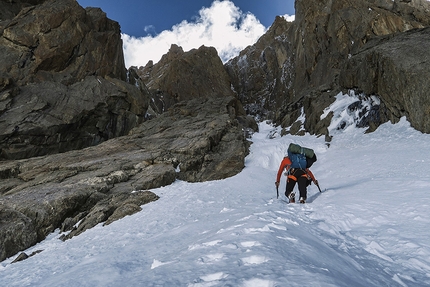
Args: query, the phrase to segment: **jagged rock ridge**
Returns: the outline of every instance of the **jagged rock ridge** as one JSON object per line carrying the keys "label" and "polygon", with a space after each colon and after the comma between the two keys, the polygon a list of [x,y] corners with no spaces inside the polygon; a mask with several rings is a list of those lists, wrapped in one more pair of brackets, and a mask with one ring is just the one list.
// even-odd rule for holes
{"label": "jagged rock ridge", "polygon": [[[306,115],[305,130],[314,134],[327,134],[326,125],[320,123],[320,116],[324,108],[334,101],[334,97],[337,93],[351,89],[375,94],[381,98],[381,119],[396,121],[402,116],[406,116],[414,127],[424,132],[430,132],[427,121],[429,117],[422,119],[430,103],[427,102],[428,86],[425,79],[429,77],[429,54],[426,29],[419,33],[426,38],[419,40],[408,30],[421,29],[430,26],[430,5],[428,1],[390,1],[386,0],[336,1],[299,0],[295,2],[296,12],[296,21],[289,23],[279,16],[267,33],[254,45],[246,49],[238,57],[226,63],[226,68],[231,77],[234,88],[245,107],[253,107],[254,112],[270,118],[285,127],[292,125],[300,115],[303,108]],[[390,57],[393,62],[402,57],[405,50],[411,46],[415,46],[417,60],[409,59],[417,64],[415,74],[412,68],[394,64],[384,73],[381,63]],[[399,85],[404,88],[394,91],[384,90],[382,86],[374,85],[370,90],[367,83],[377,82],[382,83],[381,73],[387,78],[383,82],[398,82],[399,76],[391,77],[392,72],[402,76]],[[373,67],[362,70],[353,67],[359,60],[362,68],[365,62],[362,58],[372,62]],[[398,49],[397,53],[388,49],[391,40]],[[266,81],[264,85],[255,85],[248,79],[255,79],[255,83]],[[392,37],[396,34],[404,34],[399,41]],[[266,68],[279,66],[278,71],[266,70]],[[384,121],[371,124],[373,129]],[[413,82],[413,87],[404,87],[408,82]],[[383,37],[383,41],[372,41],[379,37]],[[357,75],[353,81],[348,75]],[[413,75],[422,74],[421,80]],[[372,45],[373,57],[368,49]],[[266,57],[269,50],[272,57]],[[411,116],[418,110],[417,116]],[[413,53],[407,53],[411,58]],[[409,95],[402,94],[407,91]]]}

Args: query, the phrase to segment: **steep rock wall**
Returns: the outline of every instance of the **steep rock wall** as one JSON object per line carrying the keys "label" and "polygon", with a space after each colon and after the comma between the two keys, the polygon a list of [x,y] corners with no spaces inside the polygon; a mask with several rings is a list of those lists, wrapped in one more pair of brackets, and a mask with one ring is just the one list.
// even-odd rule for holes
{"label": "steep rock wall", "polygon": [[113,137],[123,135],[143,121],[149,102],[149,98],[145,91],[125,82],[126,72],[118,23],[108,19],[103,11],[96,8],[82,9],[75,0],[50,0],[48,1],[4,1],[0,2],[3,17],[0,26],[0,160],[25,158],[67,151],[97,144]]}
{"label": "steep rock wall", "polygon": [[[326,134],[327,130],[320,122],[321,111],[332,102],[337,93],[352,88],[358,91],[364,90],[357,81],[353,84],[339,83],[339,77],[345,73],[351,73],[350,69],[344,71],[344,65],[372,39],[386,35],[391,35],[430,26],[430,5],[428,1],[406,1],[370,0],[350,1],[346,0],[332,1],[311,0],[307,1],[297,0],[295,4],[296,10],[296,20],[288,25],[284,19],[278,18],[266,34],[254,45],[243,51],[240,56],[230,61],[225,65],[240,99],[244,99],[244,107],[253,106],[253,113],[268,117],[284,127],[292,125],[304,110],[307,119],[303,124],[307,131],[317,134]],[[386,118],[397,120],[399,116],[407,116],[414,126],[425,132],[430,132],[425,126],[416,122],[417,118],[409,116],[415,111],[404,101],[399,101],[397,110],[402,113],[390,113],[395,110],[388,108]],[[271,86],[280,85],[275,89],[248,84],[252,70],[252,75],[260,74],[259,78],[271,79]],[[265,50],[277,51],[272,58],[253,56],[263,55]],[[274,67],[279,65],[278,72],[264,70],[269,66]],[[382,98],[383,104],[389,106],[391,98]],[[267,113],[267,105],[273,107],[272,113]],[[423,45],[423,41],[417,41],[415,45]],[[413,95],[420,91],[409,90]],[[426,85],[424,77],[420,85]],[[281,76],[273,77],[276,73]],[[423,55],[416,55],[417,59]],[[248,71],[243,71],[245,66]],[[391,80],[395,80],[394,74]]]}
{"label": "steep rock wall", "polygon": [[430,133],[430,85],[427,81],[430,77],[430,27],[420,29],[414,29],[407,32],[373,39],[351,56],[345,64],[340,75],[340,85],[352,89],[357,88],[369,95],[379,95],[383,101],[385,109],[385,116],[394,122],[403,116],[407,117],[414,128],[426,133]]}

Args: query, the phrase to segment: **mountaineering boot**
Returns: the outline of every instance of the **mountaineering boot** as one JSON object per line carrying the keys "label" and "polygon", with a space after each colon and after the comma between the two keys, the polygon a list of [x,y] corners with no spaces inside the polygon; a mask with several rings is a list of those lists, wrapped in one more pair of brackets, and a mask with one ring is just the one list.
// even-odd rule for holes
{"label": "mountaineering boot", "polygon": [[293,192],[291,192],[289,196],[288,196],[290,204],[291,203],[295,203],[295,193]]}
{"label": "mountaineering boot", "polygon": [[300,197],[300,201],[299,199],[300,203],[304,204],[305,203],[305,199],[302,197]]}

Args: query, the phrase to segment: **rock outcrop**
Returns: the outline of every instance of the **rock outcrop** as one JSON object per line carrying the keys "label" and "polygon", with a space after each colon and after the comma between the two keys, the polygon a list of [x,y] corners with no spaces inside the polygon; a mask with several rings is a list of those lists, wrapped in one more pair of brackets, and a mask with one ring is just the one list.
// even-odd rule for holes
{"label": "rock outcrop", "polygon": [[292,61],[292,57],[294,49],[293,35],[287,33],[292,30],[293,23],[287,21],[283,18],[278,16],[267,32],[259,39],[257,43],[244,49],[239,56],[229,61],[225,67],[231,79],[234,89],[238,97],[242,102],[247,113],[259,119],[270,118],[274,117],[274,111],[278,108],[281,103],[288,103],[290,98],[289,93],[292,93],[292,82],[294,74],[294,66]]}
{"label": "rock outcrop", "polygon": [[[430,5],[428,1],[376,0],[346,1],[297,0],[295,4],[296,10],[296,20],[292,23],[288,23],[283,19],[278,17],[267,33],[253,46],[246,49],[236,58],[225,64],[226,68],[232,78],[233,85],[245,107],[253,107],[254,112],[266,116],[268,107],[276,107],[268,117],[285,127],[292,125],[304,110],[307,122],[303,123],[307,131],[317,134],[326,134],[327,130],[320,122],[321,111],[332,102],[336,94],[344,90],[353,89],[359,92],[365,90],[360,81],[339,81],[340,77],[349,78],[343,74],[358,71],[350,68],[359,60],[353,55],[362,54],[368,42],[375,38],[402,33],[410,30],[423,28],[430,25]],[[380,118],[396,120],[401,116],[407,116],[413,126],[424,132],[429,132],[428,123],[418,123],[419,118],[410,116],[417,108],[421,110],[418,114],[425,114],[426,106],[412,106],[404,99],[410,97],[399,94],[405,90],[391,91],[398,95],[393,97],[398,100],[395,109],[390,102],[393,96],[387,97],[384,92],[373,89],[376,95],[380,97],[383,105],[387,106],[387,114]],[[419,84],[414,84],[414,87],[425,86],[428,75],[427,62],[429,51],[426,41],[417,41],[412,45],[422,45],[415,50],[424,51],[424,61],[416,68],[416,72],[426,71]],[[392,51],[390,58],[402,58],[402,52],[414,41],[410,36],[407,42],[401,43],[393,38],[399,48],[397,54]],[[269,82],[264,85],[253,85],[248,79],[251,73]],[[404,75],[402,85],[410,81],[419,81],[410,68]],[[424,91],[408,88],[406,91],[422,99]],[[279,66],[277,73],[266,68]],[[385,37],[385,45],[389,46],[390,37]],[[373,51],[378,50],[377,42],[373,42]],[[401,74],[407,71],[403,69],[395,72]],[[416,58],[422,59],[423,54],[417,54]],[[395,81],[397,77],[393,77],[387,81]],[[272,56],[267,58],[268,50]],[[388,71],[383,75],[390,77]],[[371,82],[372,76],[365,80]]]}
{"label": "rock outcrop", "polygon": [[173,44],[167,54],[163,55],[160,61],[155,65],[150,61],[145,67],[135,68],[137,73],[151,92],[153,98],[151,106],[156,114],[161,114],[174,104],[179,102],[202,97],[221,97],[234,95],[231,89],[231,83],[215,48],[202,46],[198,49],[193,49],[185,53],[182,48]]}
{"label": "rock outcrop", "polygon": [[[50,0],[37,3],[15,2],[14,9],[9,7],[9,19],[1,22],[0,55],[8,63],[0,69],[0,143],[2,164],[0,168],[0,239],[0,261],[44,239],[47,234],[58,228],[62,230],[64,240],[79,234],[101,222],[106,224],[140,210],[142,205],[158,199],[149,189],[167,185],[178,179],[192,182],[221,179],[234,175],[242,170],[249,146],[246,136],[249,128],[257,130],[255,119],[247,116],[239,100],[234,97],[229,78],[214,48],[204,47],[185,53],[175,45],[159,64],[143,69],[132,68],[127,73],[124,67],[118,23],[107,19],[100,10],[92,8],[84,10],[73,0]],[[147,74],[149,90],[140,77]],[[148,112],[157,118],[146,121]],[[155,103],[148,111],[150,101]]]}
{"label": "rock outcrop", "polygon": [[[145,67],[133,67],[129,70],[133,75],[137,75],[148,89],[151,96],[150,107],[147,112],[151,116],[156,116],[166,111],[174,104],[192,99],[209,98],[230,97],[236,94],[232,91],[230,79],[215,48],[203,46],[199,48],[184,52],[182,48],[173,44],[167,54],[164,55],[158,63],[154,65],[151,60]],[[250,135],[259,129],[253,117],[246,113],[242,106],[241,102],[237,102],[238,119],[243,128]]]}
{"label": "rock outcrop", "polygon": [[[11,18],[1,19],[0,55],[2,60],[0,72],[3,78],[7,77],[17,86],[22,86],[28,83],[50,81],[60,82],[65,85],[77,82],[89,75],[108,76],[124,80],[126,79],[126,73],[120,35],[120,27],[118,23],[107,18],[105,13],[98,8],[83,9],[75,0],[51,0],[49,1],[26,1],[26,5],[22,4],[17,15],[10,13]],[[6,1],[2,1],[2,10],[6,13],[11,4]]]}
{"label": "rock outcrop", "polygon": [[110,138],[123,135],[143,121],[149,102],[149,95],[143,90],[126,83],[126,72],[118,23],[108,19],[103,11],[96,8],[82,9],[75,0],[53,0],[49,1],[1,1],[0,45],[0,160],[11,159],[19,159],[77,149],[98,144]]}
{"label": "rock outcrop", "polygon": [[145,97],[140,91],[133,86],[115,78],[91,76],[87,76],[81,81],[67,86],[57,82],[30,83],[19,88],[19,92],[15,94],[5,90],[0,96],[0,160],[11,159],[19,159],[61,152],[96,145],[108,139],[127,134],[134,127],[143,122],[147,110],[149,97]]}
{"label": "rock outcrop", "polygon": [[367,95],[379,95],[383,102],[384,108],[381,112],[385,118],[395,122],[402,116],[406,116],[414,128],[425,133],[430,133],[430,86],[427,81],[430,77],[430,27],[420,29],[415,29],[394,35],[384,36],[372,39],[358,51],[352,55],[345,64],[340,75],[340,86],[352,89],[357,87]]}
{"label": "rock outcrop", "polygon": [[[65,231],[82,219],[81,224],[69,236],[76,235],[100,222],[109,221],[119,214],[128,214],[137,210],[143,199],[133,195],[133,191],[145,190],[170,184],[177,179],[196,181],[216,180],[235,175],[243,169],[249,145],[241,126],[236,118],[241,113],[237,99],[233,97],[222,97],[218,98],[200,98],[177,104],[154,120],[148,121],[132,130],[131,135],[112,139],[93,147],[64,153],[15,161],[4,161],[0,167],[0,241],[5,243],[0,246],[0,261],[38,242],[55,229],[62,227]],[[154,194],[148,193],[142,197],[150,201],[158,198]]]}

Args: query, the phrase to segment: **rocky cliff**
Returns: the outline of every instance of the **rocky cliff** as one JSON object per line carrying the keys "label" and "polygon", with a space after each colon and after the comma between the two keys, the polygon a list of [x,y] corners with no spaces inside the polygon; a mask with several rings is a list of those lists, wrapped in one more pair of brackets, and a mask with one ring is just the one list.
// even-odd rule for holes
{"label": "rocky cliff", "polygon": [[288,94],[291,92],[294,73],[292,58],[294,47],[293,35],[288,34],[292,31],[293,23],[287,22],[283,17],[276,17],[275,21],[270,28],[258,41],[255,45],[249,46],[241,52],[239,56],[229,61],[225,66],[230,77],[235,91],[238,97],[243,103],[247,113],[261,119],[269,117],[273,118],[273,113],[281,103],[288,102]]}
{"label": "rocky cliff", "polygon": [[[151,60],[145,67],[131,67],[130,72],[144,82],[144,86],[148,88],[151,98],[148,113],[150,117],[156,116],[162,114],[175,104],[197,98],[210,98],[231,97],[235,96],[230,79],[215,48],[203,46],[184,53],[182,48],[173,44],[167,54],[163,55],[160,61],[154,65]],[[259,129],[254,118],[247,113],[242,106],[241,101],[237,101],[237,119],[248,136]]]}
{"label": "rocky cliff", "polygon": [[[193,49],[185,53],[182,48],[176,45],[172,45],[168,53],[163,56],[159,62],[154,65],[151,61],[144,67],[132,67],[132,68],[149,89],[151,96],[151,104],[149,113],[156,115],[160,114],[169,109],[173,104],[191,99],[205,97],[216,98],[235,95],[231,88],[231,81],[223,66],[215,48],[203,46],[197,49]],[[248,127],[254,130],[258,128],[252,118],[248,117]],[[247,113],[241,108],[240,116],[246,121]]]}
{"label": "rocky cliff", "polygon": [[[242,106],[230,89],[231,82],[214,48],[203,47],[186,53],[174,45],[161,64],[153,65],[148,73],[158,78],[147,87],[139,77],[140,70],[136,68],[125,71],[118,23],[109,20],[101,10],[94,8],[83,9],[73,0],[1,2],[0,43],[0,143],[0,261],[44,239],[46,235],[60,227],[64,240],[79,234],[101,222],[106,224],[140,210],[142,205],[158,199],[149,189],[169,184],[178,179],[195,182],[220,179],[234,175],[242,170],[250,142],[246,139],[247,129],[257,130],[254,118],[247,116]],[[149,101],[155,103],[149,108]]]}
{"label": "rocky cliff", "polygon": [[148,95],[125,82],[126,72],[118,23],[108,19],[103,11],[96,8],[83,9],[73,0],[57,0],[53,1],[1,1],[0,43],[0,160],[25,158],[83,148],[124,134],[143,121],[149,101]]}
{"label": "rocky cliff", "polygon": [[[333,1],[305,0],[297,0],[295,4],[296,10],[296,20],[290,24],[278,17],[267,33],[254,45],[246,49],[238,57],[226,63],[226,68],[232,79],[233,85],[246,109],[254,113],[269,117],[285,127],[292,126],[304,109],[306,120],[303,124],[307,131],[317,134],[327,134],[324,124],[319,123],[322,110],[330,104],[337,93],[350,89],[379,96],[382,103],[380,119],[397,121],[401,116],[406,116],[414,127],[424,132],[430,132],[427,119],[422,118],[428,111],[429,104],[426,99],[428,92],[429,63],[430,59],[426,31],[410,33],[412,29],[422,29],[430,25],[430,5],[428,1],[374,0],[349,1],[345,0]],[[408,51],[406,59],[399,60],[404,63],[411,60],[415,66],[395,63],[404,56],[404,52],[411,46],[417,54]],[[403,88],[387,90],[381,84],[393,83]],[[392,40],[397,49],[388,49]],[[383,121],[372,124],[373,129]],[[425,39],[417,39],[418,33]],[[272,67],[279,67],[275,72]],[[248,72],[253,78],[246,76]],[[417,116],[412,115],[418,110]]]}
{"label": "rocky cliff", "polygon": [[428,82],[430,75],[430,27],[420,29],[415,29],[402,33],[378,37],[371,40],[348,59],[345,63],[339,78],[339,82],[342,87],[353,89],[358,89],[368,95],[379,95],[382,100],[384,110],[380,112],[383,117],[395,123],[401,116],[406,116],[414,128],[426,133],[430,133],[430,86]]}

